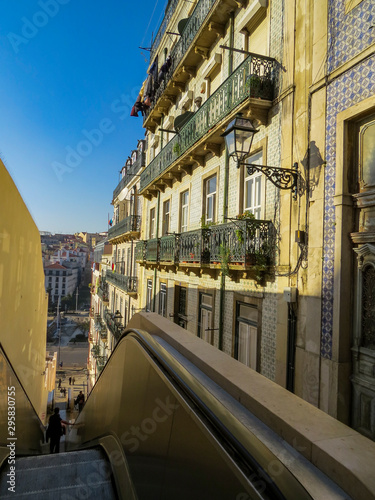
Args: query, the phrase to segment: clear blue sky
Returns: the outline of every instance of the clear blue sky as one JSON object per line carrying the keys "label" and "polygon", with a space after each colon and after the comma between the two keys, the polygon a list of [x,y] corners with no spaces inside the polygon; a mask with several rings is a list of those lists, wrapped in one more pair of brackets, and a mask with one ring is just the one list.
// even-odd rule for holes
{"label": "clear blue sky", "polygon": [[146,75],[149,52],[140,50],[138,46],[149,47],[152,33],[160,24],[167,0],[133,2],[122,0],[0,0],[0,155],[18,188],[39,229],[44,231],[74,233],[80,231],[93,232],[107,230],[107,215],[113,211],[111,204],[112,194],[118,183],[120,170],[131,151],[144,136],[141,118],[130,117],[130,110]]}

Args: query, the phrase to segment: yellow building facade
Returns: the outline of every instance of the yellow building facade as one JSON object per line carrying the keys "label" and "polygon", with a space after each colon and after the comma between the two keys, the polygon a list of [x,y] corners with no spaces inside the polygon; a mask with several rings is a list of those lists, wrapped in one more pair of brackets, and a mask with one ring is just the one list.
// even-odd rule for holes
{"label": "yellow building facade", "polygon": [[[41,421],[45,423],[48,392],[54,383],[56,365],[53,360],[46,361],[46,337],[48,300],[44,285],[44,276],[39,232],[13,181],[2,162],[0,161],[0,320],[0,338],[1,348],[12,367],[20,383],[28,396],[35,411]],[[1,400],[5,405],[7,386],[3,383]],[[7,368],[3,363],[4,374]]]}

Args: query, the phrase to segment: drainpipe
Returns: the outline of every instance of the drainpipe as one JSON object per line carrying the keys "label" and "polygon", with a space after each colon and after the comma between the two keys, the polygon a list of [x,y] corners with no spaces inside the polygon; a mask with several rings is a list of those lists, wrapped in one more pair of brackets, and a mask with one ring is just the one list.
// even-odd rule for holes
{"label": "drainpipe", "polygon": [[288,333],[287,356],[287,374],[286,387],[290,392],[294,392],[294,385],[295,363],[295,353],[296,345],[295,347],[296,337],[296,314],[293,307],[293,303],[288,303]]}
{"label": "drainpipe", "polygon": [[[219,330],[218,349],[223,350],[224,321],[225,295],[225,275],[221,273],[220,288],[220,295],[219,318]],[[224,182],[223,203],[223,223],[225,223],[228,215],[228,194],[229,172],[229,159],[228,152],[225,150]],[[232,12],[230,16],[229,27],[229,47],[234,48],[234,13]],[[232,74],[233,68],[233,50],[228,50],[228,76]]]}
{"label": "drainpipe", "polygon": [[[158,191],[157,202],[156,224],[156,238],[160,237],[159,236],[159,222],[160,202],[160,191]],[[156,309],[156,283],[157,273],[157,269],[155,266],[154,273],[154,279],[153,288],[154,292],[153,299],[153,305],[152,309],[154,313]]]}
{"label": "drainpipe", "polygon": [[[234,13],[233,11],[230,15],[229,26],[229,46],[231,49],[234,48]],[[228,75],[229,77],[232,73],[233,69],[233,52],[232,50],[228,50]]]}

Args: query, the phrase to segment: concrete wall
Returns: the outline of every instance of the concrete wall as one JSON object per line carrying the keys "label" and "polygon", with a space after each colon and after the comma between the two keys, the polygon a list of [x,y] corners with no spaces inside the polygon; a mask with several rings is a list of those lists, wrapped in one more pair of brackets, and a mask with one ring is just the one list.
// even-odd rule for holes
{"label": "concrete wall", "polygon": [[34,222],[16,187],[4,165],[0,159],[0,342],[32,404],[40,419],[44,421],[47,401],[47,390],[45,386],[45,380],[46,352],[47,302],[44,284],[44,278],[39,231]]}

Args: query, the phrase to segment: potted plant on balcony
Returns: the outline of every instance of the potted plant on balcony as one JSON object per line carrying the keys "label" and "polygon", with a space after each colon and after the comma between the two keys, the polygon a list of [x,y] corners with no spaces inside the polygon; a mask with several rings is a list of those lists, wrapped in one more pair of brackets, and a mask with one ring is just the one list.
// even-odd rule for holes
{"label": "potted plant on balcony", "polygon": [[[241,214],[238,214],[236,217],[237,220],[254,220],[255,216],[251,211],[247,210]],[[240,244],[244,242],[244,230],[239,228],[235,230],[236,237]]]}

